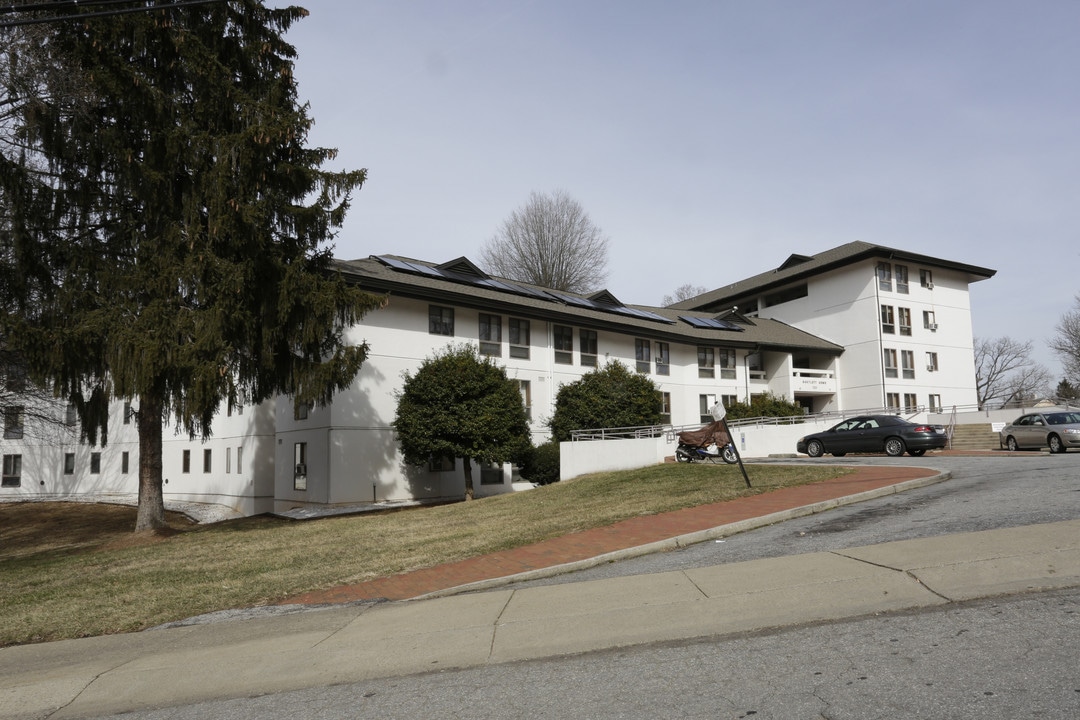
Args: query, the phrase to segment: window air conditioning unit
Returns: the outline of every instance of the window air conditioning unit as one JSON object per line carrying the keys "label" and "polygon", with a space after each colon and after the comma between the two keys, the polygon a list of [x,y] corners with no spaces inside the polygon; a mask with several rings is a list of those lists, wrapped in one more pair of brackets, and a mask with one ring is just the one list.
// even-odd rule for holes
{"label": "window air conditioning unit", "polygon": [[295,467],[295,476],[307,476],[307,471],[306,464],[297,464]]}
{"label": "window air conditioning unit", "polygon": [[935,371],[935,367],[932,364],[928,364],[927,367],[927,371],[931,372]]}
{"label": "window air conditioning unit", "polygon": [[928,288],[926,289],[932,290],[934,289],[934,285],[933,282],[928,282],[926,286]]}
{"label": "window air conditioning unit", "polygon": [[928,327],[930,331],[935,331],[938,329],[938,325],[935,323],[930,323]]}

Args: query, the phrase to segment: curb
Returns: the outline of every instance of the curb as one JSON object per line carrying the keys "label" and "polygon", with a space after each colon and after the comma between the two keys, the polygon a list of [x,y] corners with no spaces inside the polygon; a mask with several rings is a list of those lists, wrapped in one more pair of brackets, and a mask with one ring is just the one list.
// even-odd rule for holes
{"label": "curb", "polygon": [[939,474],[905,481],[839,498],[832,499],[735,522],[642,545],[606,553],[586,559],[474,582],[434,591],[404,601],[423,600],[494,589],[518,582],[547,578],[595,567],[618,561],[661,552],[667,552],[700,543],[722,538],[785,521],[820,513],[832,509],[924,487],[946,481],[953,476],[947,471]]}

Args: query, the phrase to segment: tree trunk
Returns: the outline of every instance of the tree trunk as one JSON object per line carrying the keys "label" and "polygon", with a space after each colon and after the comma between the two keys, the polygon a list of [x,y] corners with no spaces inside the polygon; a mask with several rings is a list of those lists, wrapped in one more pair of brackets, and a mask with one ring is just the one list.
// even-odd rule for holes
{"label": "tree trunk", "polygon": [[161,406],[156,398],[141,396],[137,419],[139,442],[139,492],[137,517],[135,531],[163,529],[166,525],[163,497],[162,477],[163,473],[162,446],[162,415]]}
{"label": "tree trunk", "polygon": [[474,489],[471,459],[466,457],[467,458],[463,458],[463,466],[465,481],[465,499],[468,501],[474,499]]}

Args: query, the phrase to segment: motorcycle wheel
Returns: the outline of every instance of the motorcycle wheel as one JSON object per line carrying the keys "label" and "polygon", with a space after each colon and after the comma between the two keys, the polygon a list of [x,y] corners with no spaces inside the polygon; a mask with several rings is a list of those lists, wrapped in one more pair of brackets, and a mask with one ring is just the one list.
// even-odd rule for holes
{"label": "motorcycle wheel", "polygon": [[692,463],[694,458],[681,448],[677,448],[675,455],[676,461],[679,462]]}
{"label": "motorcycle wheel", "polygon": [[736,464],[738,461],[738,456],[735,447],[732,445],[727,445],[722,450],[721,455],[725,463],[730,464]]}

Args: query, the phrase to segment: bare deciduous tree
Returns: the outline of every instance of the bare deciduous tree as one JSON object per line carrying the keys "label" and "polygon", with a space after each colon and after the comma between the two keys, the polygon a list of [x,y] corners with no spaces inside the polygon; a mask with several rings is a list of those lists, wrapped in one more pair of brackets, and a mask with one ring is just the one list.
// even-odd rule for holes
{"label": "bare deciduous tree", "polygon": [[1055,352],[1061,360],[1067,378],[1075,384],[1080,384],[1080,294],[1074,300],[1074,308],[1063,315],[1056,328],[1057,334],[1050,340],[1049,345]]}
{"label": "bare deciduous tree", "polygon": [[671,294],[664,295],[661,304],[667,306],[692,298],[707,292],[707,288],[700,286],[696,286],[688,283],[679,287]]}
{"label": "bare deciduous tree", "polygon": [[563,191],[558,190],[550,195],[533,191],[527,203],[504,220],[498,232],[481,248],[481,262],[487,271],[499,276],[554,289],[583,293],[602,287],[606,277],[608,239],[591,220],[580,204]]}
{"label": "bare deciduous tree", "polygon": [[990,404],[1003,406],[1019,400],[1030,399],[1041,393],[1045,392],[1051,380],[1051,374],[1046,368],[1031,359],[1032,345],[1030,341],[1023,342],[1005,336],[991,339],[976,338],[974,347],[977,397],[980,408]]}

